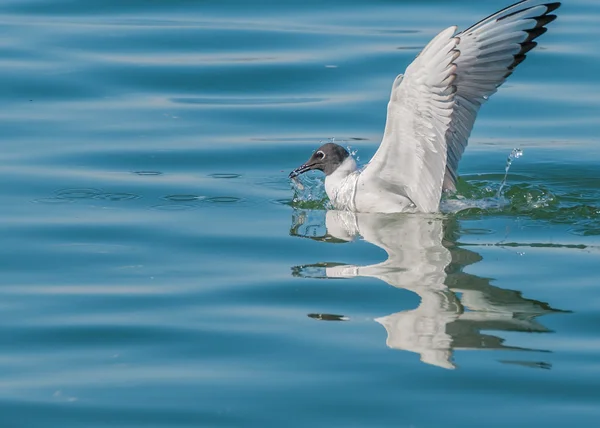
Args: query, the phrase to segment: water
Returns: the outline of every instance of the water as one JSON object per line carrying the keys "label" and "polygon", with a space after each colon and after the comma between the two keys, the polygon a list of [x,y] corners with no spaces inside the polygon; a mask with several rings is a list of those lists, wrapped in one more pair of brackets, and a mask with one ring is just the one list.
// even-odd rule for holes
{"label": "water", "polygon": [[497,197],[502,197],[502,191],[506,185],[507,180],[509,171],[513,161],[518,158],[522,157],[523,153],[522,149],[514,148],[507,157],[505,169],[505,174],[500,185],[497,195]]}
{"label": "water", "polygon": [[445,216],[355,216],[324,210],[324,201],[296,202],[287,175],[328,137],[355,149],[364,163],[374,153],[382,133],[391,83],[436,31],[456,23],[463,28],[508,3],[504,1],[473,2],[361,1],[229,1],[5,0],[0,2],[2,111],[0,245],[0,425],[4,427],[81,427],[316,426],[413,427],[596,426],[600,413],[600,199],[599,88],[598,3],[587,0],[568,1],[539,47],[483,109],[461,167],[460,196],[475,201],[497,196],[507,154],[515,147],[526,154],[512,165],[503,194],[508,204],[473,208]]}

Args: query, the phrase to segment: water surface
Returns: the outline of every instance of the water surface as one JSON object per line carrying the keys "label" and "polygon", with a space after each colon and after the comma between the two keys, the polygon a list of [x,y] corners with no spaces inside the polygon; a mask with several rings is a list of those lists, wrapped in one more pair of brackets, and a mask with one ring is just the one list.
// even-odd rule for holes
{"label": "water surface", "polygon": [[328,210],[322,201],[296,202],[287,174],[329,137],[352,148],[364,163],[380,143],[391,82],[438,31],[454,23],[463,28],[507,4],[503,2],[377,1],[132,1],[1,0],[0,83],[3,89],[1,175],[0,245],[0,425],[33,427],[314,426],[418,427],[595,426],[600,415],[600,213],[599,142],[600,8],[594,1],[566,1],[539,47],[482,110],[461,167],[460,195],[475,200],[493,197],[503,176],[506,157],[515,146],[525,152],[512,166],[504,196],[509,203],[497,209],[470,209],[454,215],[422,216],[355,215]]}

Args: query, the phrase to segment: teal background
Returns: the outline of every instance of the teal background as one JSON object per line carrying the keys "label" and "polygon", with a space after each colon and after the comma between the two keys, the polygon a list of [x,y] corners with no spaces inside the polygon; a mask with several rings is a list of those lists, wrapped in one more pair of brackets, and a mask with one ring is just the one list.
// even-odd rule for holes
{"label": "teal background", "polygon": [[[505,207],[417,221],[417,228],[399,219],[378,219],[360,230],[384,231],[394,254],[384,273],[348,268],[343,279],[332,280],[336,265],[367,266],[386,261],[386,250],[367,238],[344,242],[325,229],[325,204],[306,202],[307,195],[295,195],[286,175],[328,137],[353,148],[363,163],[373,155],[381,138],[391,82],[437,32],[455,23],[462,29],[508,4],[504,1],[374,1],[4,0],[0,2],[0,127],[2,134],[0,161],[0,427],[266,427],[273,426],[414,427],[597,426],[600,415],[600,121],[600,6],[596,1],[567,0],[539,46],[482,110],[461,166],[461,194],[474,200],[492,196],[503,176],[506,157],[515,146],[525,151],[510,169]],[[398,235],[438,225],[445,227],[444,241]],[[445,357],[423,358],[436,341],[423,332],[436,329]],[[412,327],[383,328],[383,319],[413,319]],[[443,299],[422,318],[409,318],[425,307],[429,297]],[[430,250],[443,255],[432,261]]]}

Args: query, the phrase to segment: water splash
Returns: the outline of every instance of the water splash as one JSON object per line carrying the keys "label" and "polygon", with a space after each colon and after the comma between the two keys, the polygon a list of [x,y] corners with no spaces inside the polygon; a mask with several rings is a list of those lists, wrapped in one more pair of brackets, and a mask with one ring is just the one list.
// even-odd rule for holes
{"label": "water splash", "polygon": [[[458,182],[458,192],[453,194],[445,194],[441,202],[440,209],[443,213],[455,215],[462,219],[479,218],[483,215],[502,216],[513,216],[551,223],[568,225],[572,234],[586,236],[600,236],[600,207],[597,203],[600,188],[594,187],[594,182],[585,181],[578,187],[569,186],[565,188],[555,184],[549,186],[547,182],[552,179],[542,172],[540,177],[523,179],[518,176],[512,177],[514,183],[508,184],[508,173],[514,160],[522,157],[524,151],[514,148],[506,159],[505,173],[501,181],[499,174],[485,174],[465,175]],[[294,194],[293,200],[284,202],[299,210],[318,211],[332,209],[326,194],[322,175],[312,170],[290,181]],[[349,147],[349,152],[356,157],[356,152]]]}
{"label": "water splash", "polygon": [[358,149],[356,149],[349,145],[347,145],[346,148],[350,155],[350,156],[354,158],[358,165],[360,162],[360,158],[358,155]]}
{"label": "water splash", "polygon": [[[360,163],[360,158],[358,155],[358,149],[354,148],[345,140],[346,139],[340,141],[344,144],[340,144],[341,145],[345,145],[346,149],[350,155],[354,158],[358,165],[359,161]],[[332,137],[328,138],[328,143],[332,143],[339,144],[339,143],[336,142],[336,137]],[[324,143],[323,140],[320,140],[319,143],[321,145]]]}
{"label": "water splash", "polygon": [[505,170],[505,174],[498,191],[496,197],[500,198],[502,194],[502,191],[506,184],[509,170],[514,160],[522,157],[523,153],[522,149],[514,148],[508,156],[506,161]]}
{"label": "water splash", "polygon": [[310,171],[306,173],[291,179],[291,185],[294,195],[292,201],[292,205],[297,208],[318,209],[329,209],[329,203],[324,186],[324,182],[317,172]]}
{"label": "water splash", "polygon": [[448,198],[441,199],[440,210],[445,213],[456,213],[471,209],[479,209],[485,211],[501,211],[512,205],[512,198],[505,197],[503,191],[506,186],[509,171],[513,161],[523,156],[522,149],[514,148],[509,154],[506,161],[504,177],[500,183],[497,191],[494,190],[498,183],[486,183],[481,186],[468,186],[472,189],[459,189],[460,193],[455,194]]}
{"label": "water splash", "polygon": [[[294,193],[292,204],[295,208],[312,209],[333,209],[330,203],[325,190],[323,177],[317,172],[309,171],[301,175],[291,178],[291,187]],[[361,159],[357,156],[358,150],[348,145],[345,146],[350,154],[358,163]],[[335,143],[337,138],[331,137],[326,142]],[[320,140],[318,144],[324,144],[324,140]]]}

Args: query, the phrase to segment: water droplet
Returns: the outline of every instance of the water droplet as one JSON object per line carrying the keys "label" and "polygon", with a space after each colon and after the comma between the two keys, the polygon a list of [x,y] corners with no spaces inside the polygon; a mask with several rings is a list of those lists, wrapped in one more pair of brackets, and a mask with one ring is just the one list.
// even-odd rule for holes
{"label": "water droplet", "polygon": [[516,148],[512,150],[510,156],[509,154],[509,158],[513,159],[517,159],[519,158],[523,155],[523,151],[520,149]]}
{"label": "water droplet", "polygon": [[304,186],[297,177],[296,177],[291,178],[294,189],[295,190],[302,191],[306,188]]}
{"label": "water droplet", "polygon": [[508,175],[509,170],[512,164],[513,160],[520,158],[523,154],[523,150],[516,148],[514,148],[508,156],[507,159],[505,167],[505,174],[498,191],[496,196],[501,198],[503,188],[505,187]]}

